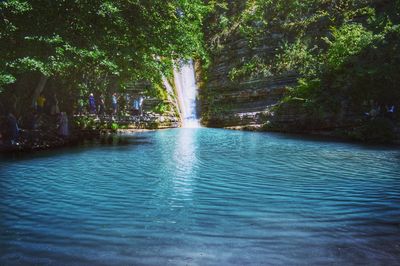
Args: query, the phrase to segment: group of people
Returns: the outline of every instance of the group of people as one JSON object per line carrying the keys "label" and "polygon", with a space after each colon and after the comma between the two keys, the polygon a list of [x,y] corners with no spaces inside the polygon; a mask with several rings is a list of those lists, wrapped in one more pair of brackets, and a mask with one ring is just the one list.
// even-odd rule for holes
{"label": "group of people", "polygon": [[[56,94],[54,93],[48,102],[43,94],[40,94],[36,101],[36,103],[32,121],[32,129],[36,129],[37,125],[36,126],[37,116],[47,111],[47,114],[51,115],[52,117],[56,117],[57,132],[59,136],[65,138],[69,136],[68,116],[67,116],[66,112],[60,112],[59,103],[58,99]],[[48,103],[46,109],[46,103]]]}
{"label": "group of people", "polygon": [[14,111],[10,111],[6,113],[6,116],[0,118],[0,145],[13,145],[11,146],[19,145],[21,141],[23,142],[32,138],[42,131],[53,131],[55,129],[57,135],[63,138],[69,138],[69,132],[68,117],[66,112],[60,112],[59,103],[55,93],[47,98],[44,94],[40,94],[33,102],[31,110],[18,117]]}
{"label": "group of people", "polygon": [[365,113],[366,116],[372,119],[373,119],[380,116],[390,119],[394,119],[396,111],[396,108],[394,104],[385,105],[381,105],[375,102],[372,102],[370,111]]}
{"label": "group of people", "polygon": [[51,115],[56,115],[60,114],[59,104],[57,96],[55,92],[48,100],[43,93],[39,95],[39,96],[34,104],[34,110],[38,112],[39,113],[47,113]]}
{"label": "group of people", "polygon": [[[68,117],[66,112],[61,112],[56,116],[49,119],[49,117],[43,119],[43,115],[33,110],[34,111],[21,119],[18,119],[14,113],[15,112],[9,112],[6,116],[1,119],[0,124],[0,146],[18,146],[22,142],[30,141],[40,135],[40,132],[53,132],[61,138],[66,139],[70,136]],[[44,125],[44,127],[37,125],[39,124]],[[22,124],[23,129],[22,130],[20,124]],[[52,120],[54,122],[47,123]],[[42,120],[46,121],[45,124]],[[42,124],[38,121],[42,121]]]}
{"label": "group of people", "polygon": [[[117,93],[113,93],[110,100],[111,104],[111,115],[117,115],[121,111],[129,112],[133,115],[143,115],[143,105],[144,97],[140,95],[135,98],[128,94],[122,95],[118,95]],[[103,94],[96,99],[93,93],[90,93],[88,100],[88,110],[90,114],[100,115],[104,115],[107,113],[106,102],[105,98]],[[85,105],[82,97],[78,102],[78,114],[81,115],[84,113],[84,107]]]}

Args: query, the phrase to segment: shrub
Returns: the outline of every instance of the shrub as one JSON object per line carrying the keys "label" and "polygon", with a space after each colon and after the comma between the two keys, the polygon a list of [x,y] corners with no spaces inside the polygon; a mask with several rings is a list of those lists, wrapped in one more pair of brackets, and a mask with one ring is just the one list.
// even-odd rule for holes
{"label": "shrub", "polygon": [[117,131],[119,129],[119,125],[116,123],[112,123],[111,126],[111,130],[113,131]]}
{"label": "shrub", "polygon": [[374,35],[373,32],[367,30],[363,25],[359,24],[345,24],[338,29],[336,28],[332,28],[332,33],[333,39],[332,41],[327,38],[323,38],[329,46],[326,56],[327,62],[330,67],[334,69],[339,69],[348,59],[350,57],[358,54],[364,49],[370,45],[376,40],[383,37],[380,35]]}

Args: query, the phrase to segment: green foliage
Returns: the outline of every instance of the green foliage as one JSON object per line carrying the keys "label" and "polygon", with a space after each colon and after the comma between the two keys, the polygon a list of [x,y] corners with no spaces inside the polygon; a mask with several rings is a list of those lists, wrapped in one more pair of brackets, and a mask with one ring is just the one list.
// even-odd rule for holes
{"label": "green foliage", "polygon": [[276,68],[277,72],[281,73],[282,72],[295,71],[299,73],[304,76],[312,76],[316,75],[320,67],[321,61],[318,55],[313,54],[313,50],[317,48],[310,49],[307,44],[301,41],[301,39],[297,39],[294,43],[285,42],[281,48],[282,52],[277,54],[276,58],[277,60]]}
{"label": "green foliage", "polygon": [[77,128],[81,130],[106,130],[111,130],[111,132],[116,132],[120,129],[125,129],[128,127],[125,125],[121,125],[117,123],[113,122],[103,122],[90,116],[81,116],[79,117],[75,117],[73,121],[76,127]]}
{"label": "green foliage", "polygon": [[[391,105],[400,106],[400,76],[397,71],[400,67],[400,1],[380,1],[358,0],[334,1],[310,0],[249,0],[245,1],[217,1],[225,5],[213,9],[209,19],[214,22],[206,31],[208,48],[211,55],[218,57],[221,52],[227,65],[234,66],[227,75],[232,82],[238,82],[259,77],[298,75],[298,85],[289,89],[287,94],[277,106],[283,114],[294,106],[304,114],[305,124],[326,125],[344,126],[361,121],[365,110],[365,102],[376,102],[382,105]],[[363,127],[364,136],[371,132],[372,137],[381,127],[383,132],[390,132],[390,128],[383,125],[371,125]],[[212,104],[215,98],[218,106],[218,87],[214,91],[206,90],[204,98]],[[228,49],[241,50],[239,55],[229,54]],[[207,115],[218,107],[207,107]],[[223,52],[217,48],[225,47]],[[217,113],[209,117],[218,117]]]}
{"label": "green foliage", "polygon": [[2,74],[0,71],[0,92],[1,94],[2,87],[5,85],[11,84],[15,82],[15,77],[11,75],[7,74]]}
{"label": "green foliage", "polygon": [[[202,22],[210,7],[201,0],[177,0],[171,1],[153,0],[149,1],[101,0],[88,1],[84,0],[69,1],[59,0],[48,1],[32,0],[28,1],[18,0],[0,1],[0,70],[1,75],[0,88],[6,88],[10,93],[31,95],[33,91],[27,92],[17,87],[36,87],[31,84],[37,82],[41,74],[49,77],[52,82],[57,81],[57,86],[69,90],[66,94],[79,95],[83,87],[86,93],[106,88],[110,90],[129,81],[138,80],[159,81],[162,73],[168,72],[173,60],[193,57],[206,58],[203,42]],[[28,85],[14,81],[26,80],[27,76],[29,80],[35,79]]]}
{"label": "green foliage", "polygon": [[167,100],[168,98],[167,91],[166,91],[161,83],[161,80],[156,83],[152,83],[151,86],[148,87],[146,91],[146,95],[162,100]]}
{"label": "green foliage", "polygon": [[155,113],[162,114],[166,113],[166,112],[170,111],[170,105],[168,105],[168,104],[164,102],[161,102],[155,106],[153,110]]}
{"label": "green foliage", "polygon": [[82,116],[74,119],[74,122],[77,128],[85,130],[93,130],[97,128],[98,124],[93,117],[83,116]]}
{"label": "green foliage", "polygon": [[24,58],[19,58],[9,64],[9,67],[17,69],[19,72],[23,72],[36,71],[43,73],[44,75],[48,75],[49,74],[49,70],[43,62],[37,59],[29,57],[22,57]]}
{"label": "green foliage", "polygon": [[358,54],[372,43],[383,37],[380,35],[375,35],[370,31],[360,24],[344,24],[340,29],[332,28],[332,33],[333,39],[332,41],[327,38],[323,38],[329,46],[326,56],[327,56],[327,63],[332,69],[337,69],[343,65],[347,61],[350,56],[353,56]]}
{"label": "green foliage", "polygon": [[263,77],[267,77],[272,75],[271,70],[270,72],[271,67],[267,65],[263,62],[261,58],[260,58],[256,56],[251,59],[251,60],[246,62],[242,65],[238,67],[235,67],[231,69],[228,75],[231,80],[241,80],[250,78]]}
{"label": "green foliage", "polygon": [[316,79],[312,79],[300,78],[296,87],[297,88],[292,88],[290,89],[287,97],[294,98],[300,98],[306,100],[310,100],[314,98],[318,93],[318,91],[321,85],[321,80],[317,78]]}
{"label": "green foliage", "polygon": [[116,123],[112,123],[111,126],[111,130],[115,132],[121,127]]}

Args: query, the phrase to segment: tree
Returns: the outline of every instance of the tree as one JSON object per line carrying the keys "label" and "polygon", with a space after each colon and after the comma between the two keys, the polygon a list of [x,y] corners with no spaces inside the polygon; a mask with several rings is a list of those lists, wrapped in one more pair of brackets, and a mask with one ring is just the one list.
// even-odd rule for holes
{"label": "tree", "polygon": [[[74,90],[73,93],[79,94],[78,88],[102,89],[131,80],[146,79],[151,80],[160,79],[161,72],[167,70],[175,59],[202,56],[202,22],[208,8],[201,0],[174,0],[170,1],[154,0],[110,0],[106,1],[94,0],[78,0],[74,1],[54,0],[8,0],[0,3],[0,87],[5,93],[20,96],[34,101],[49,79],[54,80],[64,89]],[[37,85],[32,87],[33,79]]]}

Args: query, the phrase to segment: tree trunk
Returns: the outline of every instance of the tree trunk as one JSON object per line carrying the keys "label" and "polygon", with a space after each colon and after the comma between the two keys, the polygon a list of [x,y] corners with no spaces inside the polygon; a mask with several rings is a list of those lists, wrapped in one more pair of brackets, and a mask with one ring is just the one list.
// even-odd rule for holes
{"label": "tree trunk", "polygon": [[[75,98],[74,97],[72,90],[72,84],[69,84],[67,87],[67,96],[64,96],[63,107],[67,113],[67,114],[72,115],[73,115],[74,111],[75,104],[74,103]],[[67,103],[65,101],[66,99]]]}
{"label": "tree trunk", "polygon": [[32,98],[32,106],[35,106],[37,99],[42,92],[48,80],[48,77],[42,74],[41,75],[40,79],[34,91]]}

